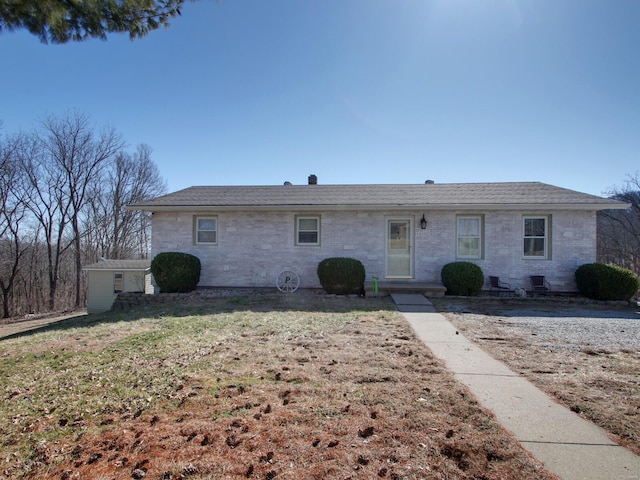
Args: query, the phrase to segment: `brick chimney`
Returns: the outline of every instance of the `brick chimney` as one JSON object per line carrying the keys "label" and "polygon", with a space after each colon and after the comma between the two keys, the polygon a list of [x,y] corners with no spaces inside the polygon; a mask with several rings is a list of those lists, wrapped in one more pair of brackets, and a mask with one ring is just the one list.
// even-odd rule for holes
{"label": "brick chimney", "polygon": [[317,185],[317,176],[314,174],[310,174],[308,178],[308,184],[311,185]]}

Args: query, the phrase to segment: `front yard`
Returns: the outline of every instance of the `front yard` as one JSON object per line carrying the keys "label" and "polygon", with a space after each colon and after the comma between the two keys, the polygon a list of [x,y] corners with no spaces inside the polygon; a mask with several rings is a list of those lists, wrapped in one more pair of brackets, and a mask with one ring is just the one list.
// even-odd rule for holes
{"label": "front yard", "polygon": [[299,294],[215,299],[78,318],[0,340],[0,477],[39,479],[290,479],[553,479],[476,402],[415,337],[389,299],[337,298]]}

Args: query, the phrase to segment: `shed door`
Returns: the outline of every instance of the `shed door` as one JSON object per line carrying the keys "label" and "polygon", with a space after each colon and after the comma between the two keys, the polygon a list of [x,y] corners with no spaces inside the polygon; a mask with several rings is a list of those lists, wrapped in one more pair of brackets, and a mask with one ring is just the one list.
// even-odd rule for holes
{"label": "shed door", "polygon": [[411,219],[387,219],[386,274],[386,278],[413,278],[413,240],[412,223]]}

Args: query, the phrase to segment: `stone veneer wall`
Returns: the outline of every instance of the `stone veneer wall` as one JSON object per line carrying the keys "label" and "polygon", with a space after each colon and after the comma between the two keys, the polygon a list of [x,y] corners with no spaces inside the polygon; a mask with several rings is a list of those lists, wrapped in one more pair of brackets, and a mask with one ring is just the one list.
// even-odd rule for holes
{"label": "stone veneer wall", "polygon": [[123,292],[124,293],[119,293],[110,310],[125,310],[134,307],[154,305],[173,302],[182,297],[185,297],[190,294],[162,294],[154,295],[141,293]]}
{"label": "stone veneer wall", "polygon": [[119,293],[110,310],[124,310],[135,307],[164,304],[171,303],[193,299],[204,300],[214,298],[238,296],[251,295],[258,296],[279,293],[275,287],[268,289],[236,288],[232,289],[217,289],[199,288],[192,292],[184,293],[169,293],[147,294],[139,292],[125,292]]}

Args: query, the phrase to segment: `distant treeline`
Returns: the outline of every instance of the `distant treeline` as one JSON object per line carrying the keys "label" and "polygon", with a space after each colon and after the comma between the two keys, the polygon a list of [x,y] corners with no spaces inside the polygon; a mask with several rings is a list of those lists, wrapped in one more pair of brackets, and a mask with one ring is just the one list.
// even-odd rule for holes
{"label": "distant treeline", "polygon": [[73,112],[60,116],[50,116],[38,122],[32,131],[0,136],[0,292],[2,296],[2,315],[6,317],[49,311],[57,311],[83,307],[85,303],[86,281],[81,267],[101,259],[146,258],[150,250],[150,220],[144,212],[127,210],[125,205],[166,193],[167,187],[151,157],[151,148],[143,143],[130,153],[119,134],[112,128],[96,129],[85,114]]}

